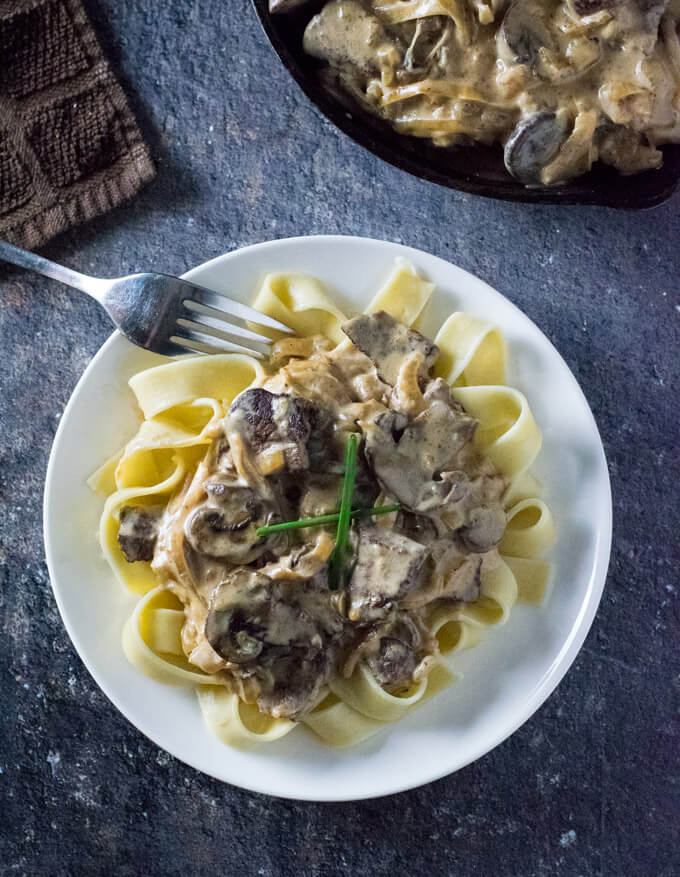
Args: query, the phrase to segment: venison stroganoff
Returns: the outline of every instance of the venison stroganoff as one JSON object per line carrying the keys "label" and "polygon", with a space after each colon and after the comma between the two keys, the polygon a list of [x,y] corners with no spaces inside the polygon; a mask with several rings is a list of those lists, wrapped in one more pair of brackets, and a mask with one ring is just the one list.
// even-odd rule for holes
{"label": "venison stroganoff", "polygon": [[298,335],[275,339],[268,361],[237,354],[182,358],[139,372],[130,381],[144,419],[135,437],[90,480],[107,497],[99,531],[102,549],[118,578],[140,598],[123,634],[123,647],[131,662],[158,681],[196,687],[207,726],[227,744],[242,747],[275,740],[301,724],[335,746],[359,742],[407,713],[455,679],[452,654],[477,644],[490,627],[506,620],[515,601],[540,602],[550,568],[541,557],[553,538],[552,518],[529,469],[540,448],[540,434],[523,395],[504,384],[504,341],[493,323],[465,313],[453,313],[432,342],[415,327],[433,290],[407,263],[399,263],[364,313],[348,319],[335,305],[319,281],[304,275],[268,274],[252,304],[290,326]]}
{"label": "venison stroganoff", "polygon": [[[304,36],[304,50],[327,65],[322,74],[330,77],[370,111],[389,121],[400,132],[427,138],[442,146],[479,142],[503,144],[508,172],[529,186],[558,184],[586,172],[597,159],[628,175],[661,166],[660,144],[680,142],[680,42],[678,36],[680,0],[330,0],[309,21]],[[299,0],[270,0],[271,12],[312,7]]]}

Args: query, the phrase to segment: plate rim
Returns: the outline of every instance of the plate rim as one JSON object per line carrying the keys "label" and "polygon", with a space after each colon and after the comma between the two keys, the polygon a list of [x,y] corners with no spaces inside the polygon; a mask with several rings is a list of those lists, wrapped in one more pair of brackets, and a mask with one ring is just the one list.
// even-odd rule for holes
{"label": "plate rim", "polygon": [[356,794],[306,794],[297,790],[289,794],[271,791],[265,782],[235,780],[190,762],[172,746],[161,743],[128,714],[99,672],[84,656],[80,637],[69,620],[55,572],[54,551],[50,529],[50,509],[53,499],[53,486],[55,466],[70,413],[77,405],[81,389],[100,360],[122,336],[118,330],[113,331],[92,358],[77,382],[61,415],[49,455],[45,478],[42,519],[46,561],[52,590],[62,621],[80,661],[107,698],[126,720],[157,746],[193,769],[236,787],[282,799],[328,802],[374,799],[414,789],[457,772],[493,750],[507,739],[535,713],[555,690],[573,664],[591,628],[602,597],[610,561],[613,527],[613,509],[611,487],[606,455],[595,417],[578,381],[566,362],[545,333],[513,302],[485,281],[450,261],[421,249],[390,241],[352,235],[326,235],[320,234],[282,238],[255,243],[221,254],[198,265],[183,274],[183,278],[192,279],[192,275],[216,265],[238,254],[282,246],[295,246],[313,239],[317,244],[347,242],[364,245],[397,247],[403,255],[426,256],[464,273],[476,283],[481,283],[501,298],[548,343],[552,353],[569,373],[598,439],[598,455],[605,478],[606,492],[603,497],[604,522],[596,531],[597,551],[589,574],[586,595],[570,630],[557,655],[523,707],[493,740],[476,746],[464,762],[452,769],[448,765],[424,771],[416,783],[393,781],[387,788],[377,791],[361,791]]}

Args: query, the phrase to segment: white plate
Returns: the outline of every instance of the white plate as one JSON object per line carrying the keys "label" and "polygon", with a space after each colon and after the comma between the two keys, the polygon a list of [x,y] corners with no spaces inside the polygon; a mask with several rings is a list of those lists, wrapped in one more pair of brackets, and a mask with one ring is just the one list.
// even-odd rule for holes
{"label": "white plate", "polygon": [[605,581],[611,542],[611,497],[605,456],[593,416],[573,375],[546,337],[516,307],[482,281],[436,257],[400,245],[358,238],[333,236],[287,239],[253,246],[219,257],[187,273],[188,278],[248,302],[262,273],[274,270],[307,271],[337,291],[337,302],[349,313],[360,310],[380,285],[396,257],[404,256],[437,285],[425,330],[431,336],[453,310],[465,310],[497,321],[507,339],[509,351],[508,382],[526,393],[545,441],[534,470],[544,483],[558,529],[553,588],[543,608],[516,606],[506,627],[492,629],[483,644],[457,658],[464,679],[370,741],[350,749],[329,749],[301,728],[277,742],[246,753],[227,748],[205,729],[194,691],[164,686],[147,678],[126,661],[120,643],[121,630],[136,601],[120,589],[101,556],[95,535],[103,501],[88,490],[85,479],[132,435],[139,421],[127,378],[154,359],[115,333],[102,347],[81,378],[62,417],[49,461],[44,504],[44,525],[47,560],[56,599],[69,634],[81,658],[105,694],[138,729],[177,758],[214,777],[254,791],[298,799],[341,800],[368,798],[412,788],[457,770],[494,748],[533,714],[554,689],[576,657],[595,615]]}

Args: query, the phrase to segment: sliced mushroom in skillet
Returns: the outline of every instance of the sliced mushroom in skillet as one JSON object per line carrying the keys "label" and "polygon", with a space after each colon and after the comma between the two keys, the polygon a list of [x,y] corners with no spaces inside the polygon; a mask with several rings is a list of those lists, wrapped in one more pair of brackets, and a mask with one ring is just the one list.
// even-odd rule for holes
{"label": "sliced mushroom in skillet", "polygon": [[565,123],[553,112],[537,112],[520,121],[506,143],[504,157],[506,168],[515,178],[528,185],[540,185],[540,171],[551,162],[568,136]]}
{"label": "sliced mushroom in skillet", "polygon": [[548,26],[542,19],[540,4],[523,0],[514,0],[509,5],[502,20],[497,39],[498,54],[500,58],[515,63],[524,64],[534,69],[539,59],[539,53],[542,48],[554,48],[554,41]]}

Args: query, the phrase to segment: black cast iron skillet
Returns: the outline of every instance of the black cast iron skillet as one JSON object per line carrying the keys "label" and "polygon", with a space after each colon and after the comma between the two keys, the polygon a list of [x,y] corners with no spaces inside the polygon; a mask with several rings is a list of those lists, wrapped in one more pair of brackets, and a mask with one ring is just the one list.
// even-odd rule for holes
{"label": "black cast iron skillet", "polygon": [[323,5],[323,0],[308,3],[295,13],[269,15],[268,0],[252,0],[269,40],[285,66],[312,102],[337,126],[359,144],[393,165],[416,176],[457,190],[492,198],[537,204],[564,204],[597,205],[621,208],[648,208],[656,206],[670,198],[680,184],[680,144],[663,147],[664,161],[662,168],[631,176],[623,177],[607,165],[596,164],[591,172],[557,187],[526,188],[510,176],[504,167],[502,148],[479,145],[448,148],[437,147],[423,139],[397,133],[388,123],[368,113],[340,89],[324,83],[320,75],[322,65],[302,50],[302,35],[307,22]]}

